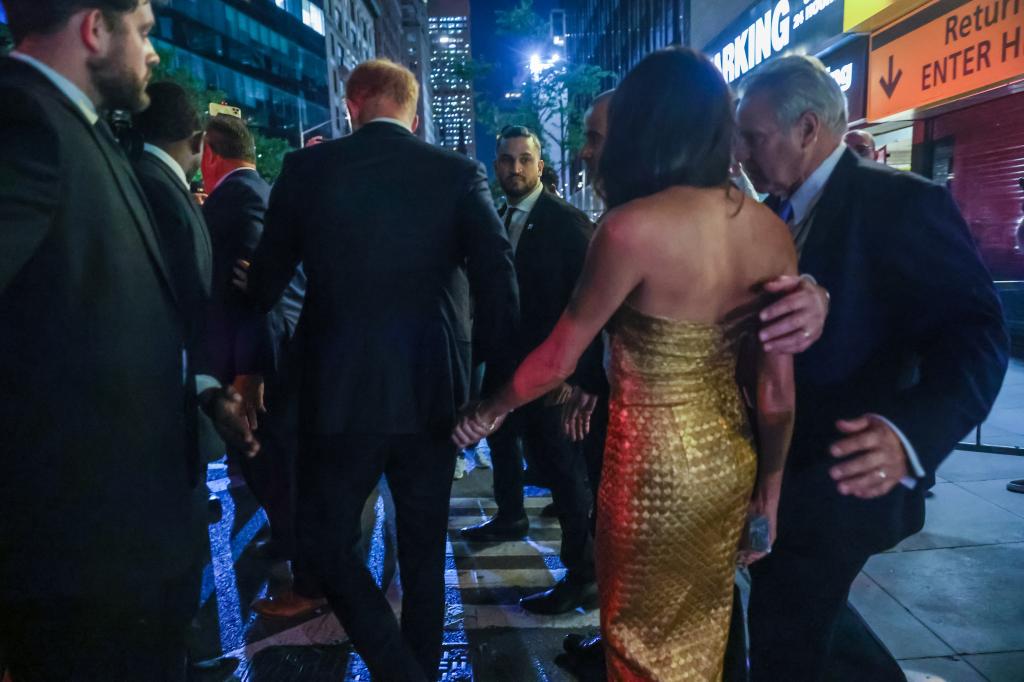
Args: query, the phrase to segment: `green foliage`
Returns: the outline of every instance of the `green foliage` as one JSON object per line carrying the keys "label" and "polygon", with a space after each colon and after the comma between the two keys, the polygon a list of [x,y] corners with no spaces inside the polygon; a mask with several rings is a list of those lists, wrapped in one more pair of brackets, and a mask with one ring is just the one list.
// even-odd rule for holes
{"label": "green foliage", "polygon": [[535,100],[540,108],[542,120],[547,121],[558,118],[562,123],[562,146],[570,156],[574,156],[583,146],[585,139],[583,120],[589,102],[603,90],[603,83],[615,74],[589,64],[578,65],[572,64],[560,70],[553,69],[544,73],[536,83],[536,93]]}
{"label": "green foliage", "polygon": [[266,136],[254,130],[254,136],[258,170],[268,182],[273,183],[280,173],[285,155],[295,149],[288,140],[282,138]]}
{"label": "green foliage", "polygon": [[[585,141],[583,118],[590,101],[603,90],[606,81],[614,77],[613,73],[588,64],[572,64],[564,62],[543,72],[536,78],[529,78],[520,91],[521,95],[513,108],[503,108],[482,98],[477,103],[477,116],[493,135],[507,125],[524,125],[540,133],[545,140],[545,161],[550,162],[547,150],[555,146],[560,147],[565,157],[559,161],[566,164],[582,147]],[[549,39],[548,23],[534,10],[532,0],[522,0],[512,10],[496,12],[499,34],[517,37],[528,43],[547,43]],[[558,133],[553,140],[551,128],[557,123]]]}
{"label": "green foliage", "polygon": [[549,33],[549,24],[533,9],[533,0],[520,0],[519,4],[511,10],[504,11],[496,10],[496,23],[498,35],[509,35],[531,40],[547,40]]}
{"label": "green foliage", "polygon": [[210,103],[219,103],[227,99],[227,94],[222,91],[209,87],[187,69],[176,64],[174,49],[158,48],[157,51],[161,61],[153,70],[151,81],[171,81],[181,86],[192,95],[194,105],[201,115],[206,115]]}
{"label": "green foliage", "polygon": [[464,57],[452,65],[454,74],[458,78],[473,82],[485,77],[492,71],[493,65],[485,62]]}
{"label": "green foliage", "polygon": [[[152,81],[172,81],[182,86],[192,95],[193,102],[202,116],[206,117],[210,103],[219,103],[227,101],[227,93],[208,86],[187,69],[175,64],[174,50],[162,48],[157,49],[161,61],[153,72]],[[266,136],[248,120],[254,138],[258,170],[267,181],[272,183],[280,173],[284,156],[294,148],[288,140],[278,137]]]}

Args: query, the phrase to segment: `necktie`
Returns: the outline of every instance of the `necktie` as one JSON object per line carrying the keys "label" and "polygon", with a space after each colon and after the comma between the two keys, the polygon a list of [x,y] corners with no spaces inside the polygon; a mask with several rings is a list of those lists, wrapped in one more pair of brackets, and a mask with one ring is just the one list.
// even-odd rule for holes
{"label": "necktie", "polygon": [[119,154],[123,154],[123,149],[119,143],[113,132],[102,116],[97,121],[94,127],[96,128],[104,142],[110,147],[116,150]]}
{"label": "necktie", "polygon": [[795,211],[790,199],[784,199],[778,202],[776,209],[776,213],[785,223],[790,224],[795,216]]}
{"label": "necktie", "polygon": [[507,233],[509,233],[511,226],[512,219],[513,215],[516,210],[515,207],[507,206],[505,211],[504,220],[504,224]]}

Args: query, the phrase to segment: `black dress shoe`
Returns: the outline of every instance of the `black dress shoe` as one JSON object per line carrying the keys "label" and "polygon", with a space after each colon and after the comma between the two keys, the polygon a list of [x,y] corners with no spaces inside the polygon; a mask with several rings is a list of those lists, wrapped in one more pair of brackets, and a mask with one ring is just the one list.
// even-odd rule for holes
{"label": "black dress shoe", "polygon": [[256,541],[251,551],[253,557],[265,560],[274,561],[282,561],[288,559],[288,555],[280,545],[272,540]]}
{"label": "black dress shoe", "polygon": [[239,660],[228,656],[200,661],[190,661],[187,676],[188,682],[222,682],[235,679],[234,673],[239,664]]}
{"label": "black dress shoe", "polygon": [[1008,482],[1006,486],[1009,491],[1017,493],[1024,493],[1024,479],[1011,480],[1013,481]]}
{"label": "black dress shoe", "polygon": [[603,639],[599,633],[591,636],[586,636],[574,633],[566,636],[563,640],[563,649],[577,662],[589,665],[603,665],[604,661]]}
{"label": "black dress shoe", "polygon": [[217,495],[211,494],[208,499],[208,505],[207,509],[208,519],[208,524],[213,524],[217,523],[222,519],[223,513],[222,505],[221,501]]}
{"label": "black dress shoe", "polygon": [[596,582],[577,583],[571,581],[567,578],[563,578],[548,590],[520,599],[520,606],[529,612],[541,615],[555,615],[569,612],[578,608],[592,609],[596,607],[598,598]]}
{"label": "black dress shoe", "polygon": [[467,540],[477,542],[497,542],[524,539],[529,531],[529,521],[525,513],[521,517],[510,521],[498,516],[493,517],[480,524],[463,528],[460,532],[462,537]]}

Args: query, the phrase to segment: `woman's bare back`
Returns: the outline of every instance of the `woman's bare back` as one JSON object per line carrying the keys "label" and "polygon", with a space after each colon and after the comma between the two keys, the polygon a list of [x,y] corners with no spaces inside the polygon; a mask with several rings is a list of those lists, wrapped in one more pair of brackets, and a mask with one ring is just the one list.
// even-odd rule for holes
{"label": "woman's bare back", "polygon": [[757,304],[764,283],[781,275],[796,273],[796,256],[789,230],[771,211],[734,187],[702,189],[687,187],[674,187],[625,205],[616,219],[623,228],[632,232],[634,267],[642,271],[642,282],[626,299],[627,304],[645,314],[676,320],[711,324],[725,321]]}

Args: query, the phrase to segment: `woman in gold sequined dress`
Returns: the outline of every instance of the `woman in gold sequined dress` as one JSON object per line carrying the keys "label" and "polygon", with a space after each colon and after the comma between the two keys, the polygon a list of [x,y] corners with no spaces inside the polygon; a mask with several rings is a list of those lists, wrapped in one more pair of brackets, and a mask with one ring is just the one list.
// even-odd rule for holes
{"label": "woman in gold sequined dress", "polygon": [[[733,576],[747,513],[765,514],[774,528],[783,465],[793,422],[792,356],[762,354],[757,343],[748,341],[757,325],[750,312],[761,308],[763,283],[796,271],[796,258],[787,227],[766,209],[728,184],[732,134],[732,101],[728,87],[709,60],[691,49],[675,48],[651,54],[626,77],[612,100],[608,137],[600,168],[610,210],[600,224],[574,297],[551,336],[524,361],[508,386],[465,416],[455,430],[456,442],[471,442],[494,430],[509,411],[546,393],[570,375],[582,350],[607,324],[611,340],[609,429],[598,504],[597,545],[602,627],[610,680],[720,680],[732,599]],[[748,395],[756,397],[757,456],[736,370],[741,361],[755,368]],[[739,558],[748,562],[759,557],[747,551]]]}

